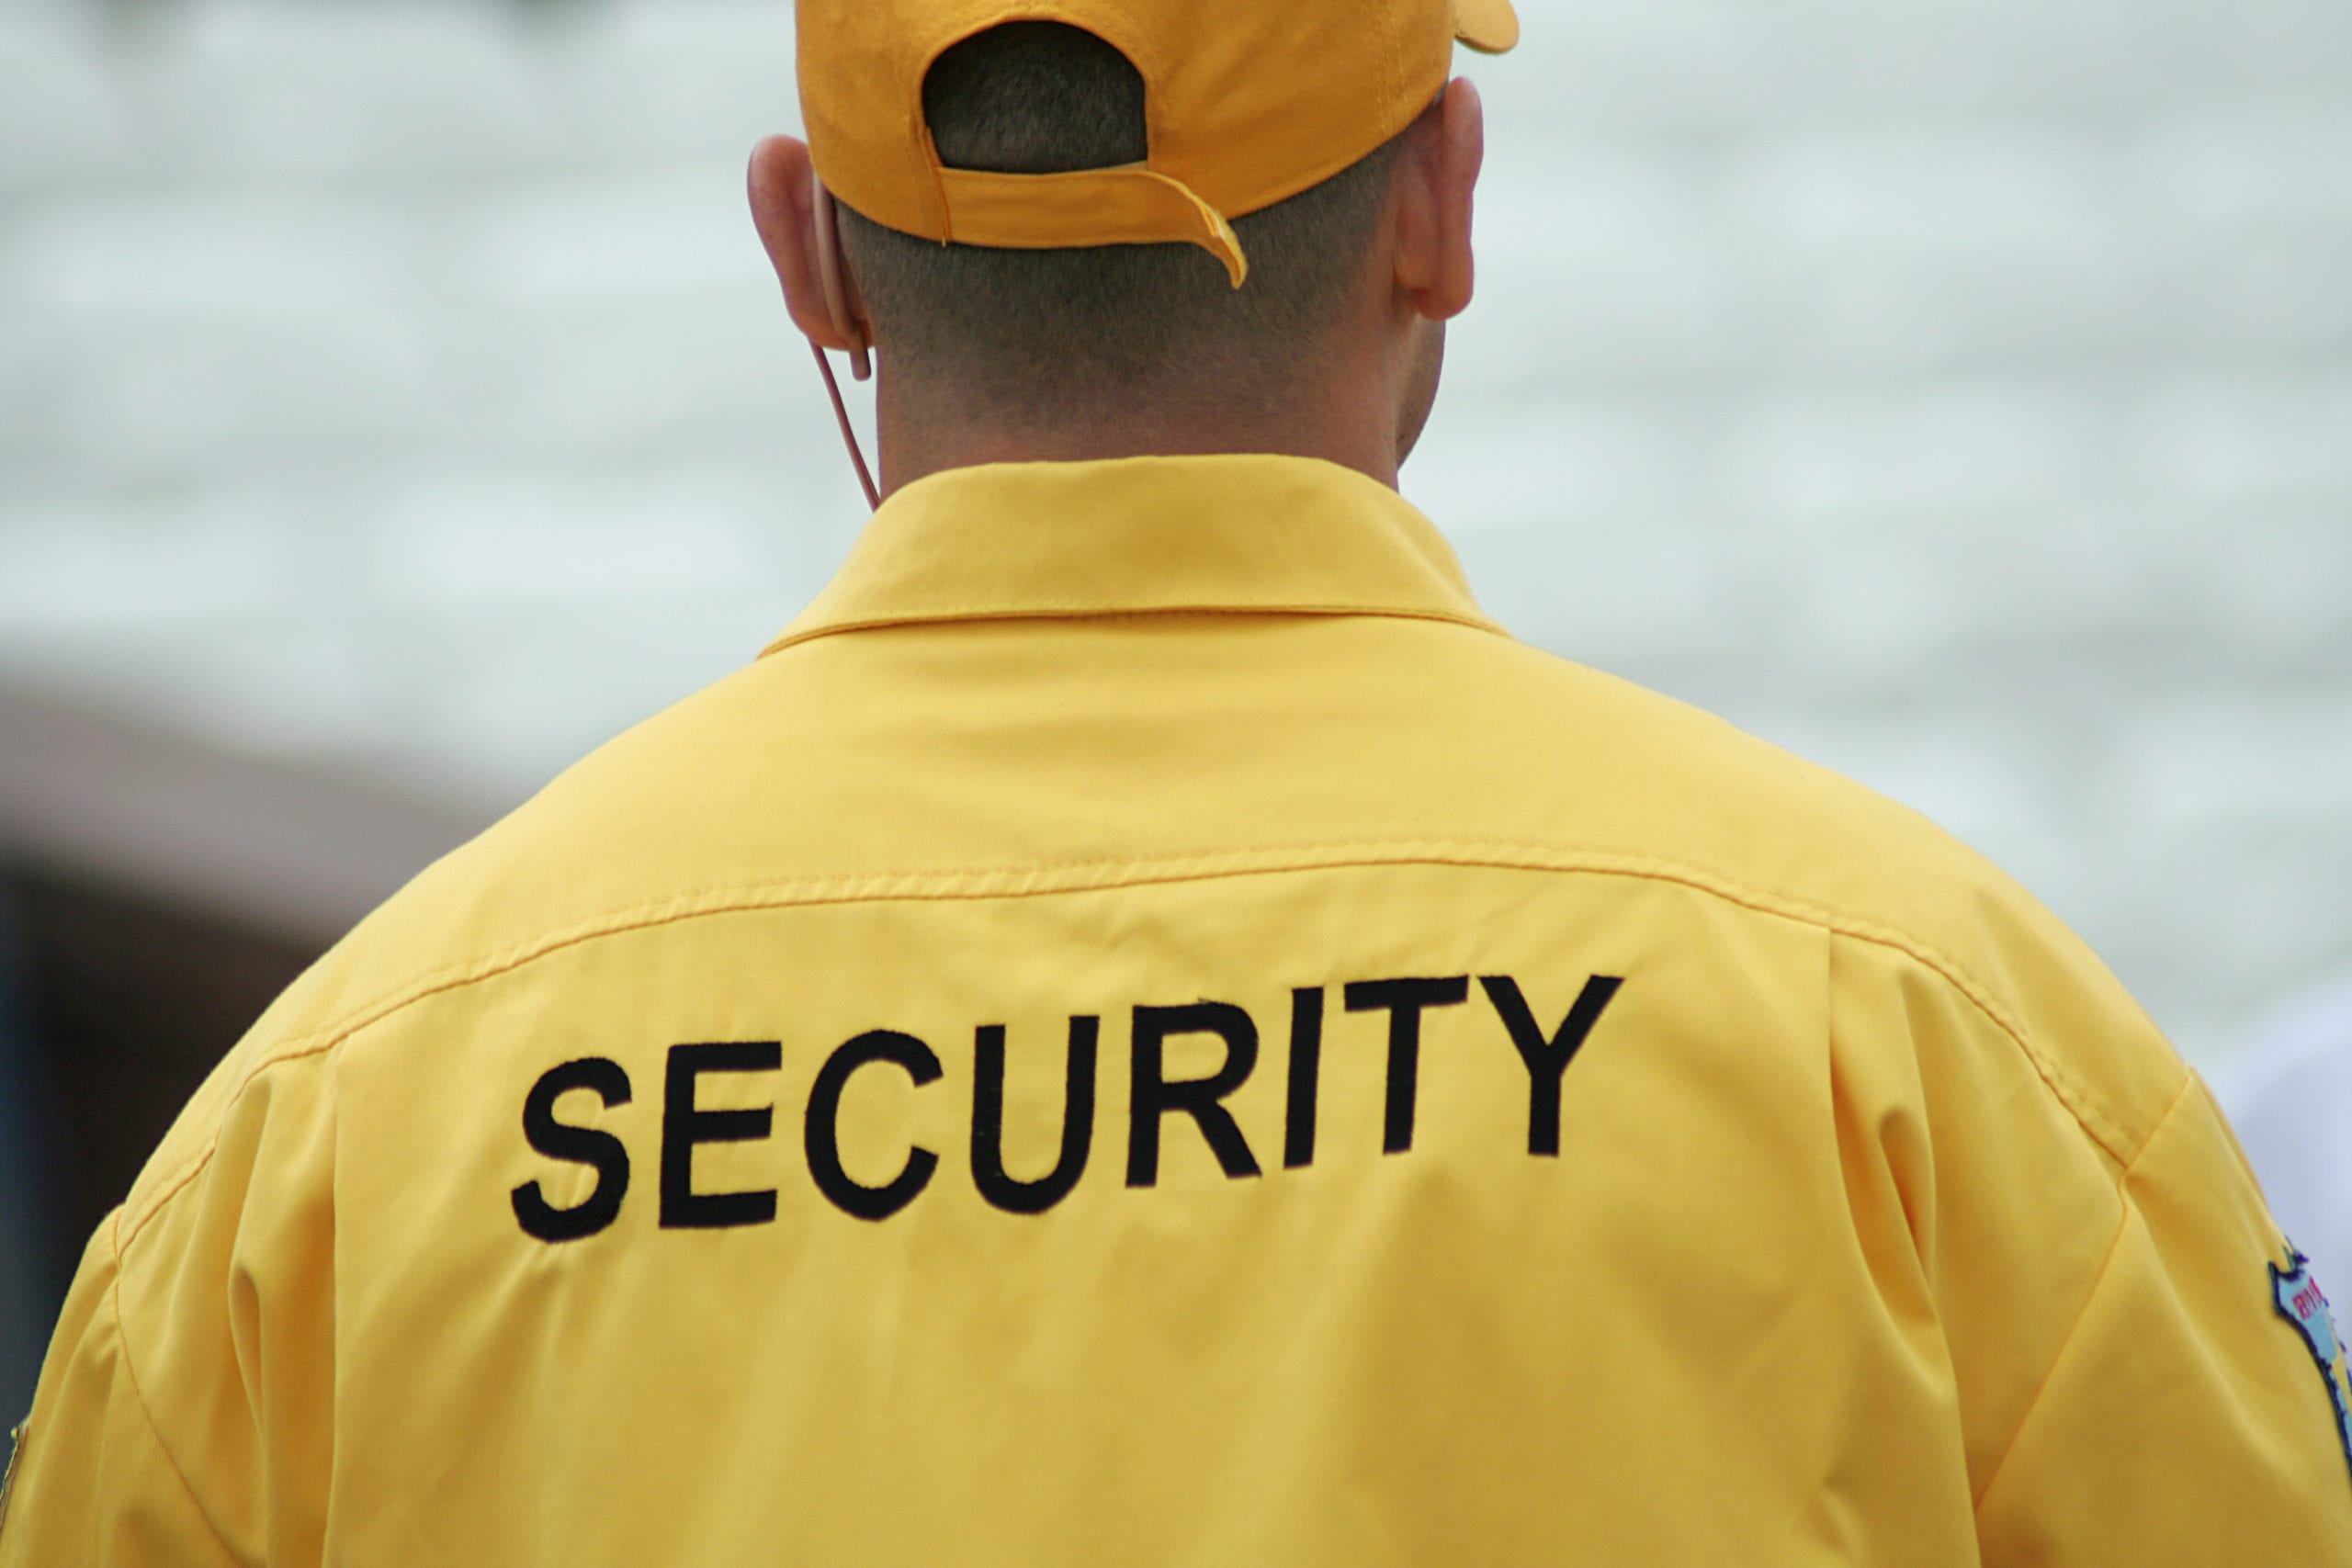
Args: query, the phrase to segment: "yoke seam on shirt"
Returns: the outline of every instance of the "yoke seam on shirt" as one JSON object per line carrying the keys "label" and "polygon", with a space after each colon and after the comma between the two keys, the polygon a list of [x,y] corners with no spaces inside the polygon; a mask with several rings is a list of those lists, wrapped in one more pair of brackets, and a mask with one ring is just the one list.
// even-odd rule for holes
{"label": "yoke seam on shirt", "polygon": [[[222,1101],[232,1105],[259,1076],[273,1066],[330,1052],[345,1040],[432,996],[486,980],[579,943],[709,916],[831,904],[947,901],[1036,897],[1296,871],[1422,863],[1627,876],[1674,883],[1748,908],[1899,951],[1943,978],[2015,1043],[2061,1104],[2092,1140],[2127,1168],[2143,1148],[2100,1111],[2059,1066],[2038,1048],[1990,990],[1953,959],[1906,931],[1790,895],[1763,892],[1721,874],[1645,854],[1507,840],[1396,840],[1210,852],[1154,861],[1098,861],[868,874],[715,886],[599,915],[418,976],[263,1055]],[[217,1146],[218,1128],[137,1213],[119,1245],[125,1247],[200,1171]]]}
{"label": "yoke seam on shirt", "polygon": [[123,1248],[127,1240],[121,1234],[122,1211],[118,1209],[109,1220],[109,1248],[112,1256],[113,1278],[107,1289],[113,1310],[118,1350],[126,1380],[141,1416],[155,1444],[195,1511],[226,1558],[234,1562],[239,1556],[206,1507],[155,1420],[152,1407],[140,1382],[133,1361],[128,1319],[122,1308],[121,1291],[124,1270]]}
{"label": "yoke seam on shirt", "polygon": [[1984,1483],[1972,1502],[1972,1516],[1980,1514],[2005,1472],[2008,1461],[2087,1316],[2117,1259],[2132,1224],[2133,1206],[2123,1194],[2139,1162],[2195,1088],[2198,1079],[2190,1073],[2132,1158],[2124,1164],[2116,1179],[2120,1210],[2113,1237],[2067,1329],[2059,1340],[2051,1359]]}

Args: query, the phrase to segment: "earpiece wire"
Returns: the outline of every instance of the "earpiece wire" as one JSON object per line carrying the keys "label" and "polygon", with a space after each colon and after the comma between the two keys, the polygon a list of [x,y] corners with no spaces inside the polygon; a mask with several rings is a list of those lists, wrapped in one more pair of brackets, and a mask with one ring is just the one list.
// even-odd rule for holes
{"label": "earpiece wire", "polygon": [[878,510],[880,499],[878,491],[853,427],[845,401],[825,350],[812,340],[809,344],[820,369],[845,446],[855,469],[857,478],[871,510]]}

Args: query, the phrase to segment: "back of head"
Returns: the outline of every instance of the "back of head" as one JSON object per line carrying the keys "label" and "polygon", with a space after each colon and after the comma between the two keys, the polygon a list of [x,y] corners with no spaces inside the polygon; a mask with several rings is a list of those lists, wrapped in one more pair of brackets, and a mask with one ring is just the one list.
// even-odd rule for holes
{"label": "back of head", "polygon": [[[1174,243],[1020,250],[932,241],[884,227],[843,207],[845,253],[894,373],[1015,423],[1054,423],[1146,402],[1159,412],[1278,406],[1293,378],[1314,366],[1359,284],[1385,206],[1396,145],[1392,140],[1341,172],[1231,224],[1250,260],[1246,282],[1236,289],[1216,259],[1195,244]],[[1118,50],[1080,28],[1052,22],[1013,22],[978,33],[941,53],[922,83],[922,107],[943,167],[1041,175],[1141,164],[1148,154],[1144,78]]]}

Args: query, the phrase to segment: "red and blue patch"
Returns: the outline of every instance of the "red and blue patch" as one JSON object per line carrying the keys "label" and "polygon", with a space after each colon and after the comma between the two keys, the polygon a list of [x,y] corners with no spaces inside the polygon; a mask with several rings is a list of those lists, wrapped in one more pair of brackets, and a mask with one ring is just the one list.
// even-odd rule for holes
{"label": "red and blue patch", "polygon": [[2283,1270],[2275,1263],[2268,1264],[2275,1310],[2301,1335],[2317,1367],[2330,1396],[2338,1437],[2348,1468],[2352,1468],[2352,1397],[2347,1397],[2347,1371],[2344,1346],[2325,1296],[2310,1268],[2309,1259],[2290,1247],[2290,1267]]}

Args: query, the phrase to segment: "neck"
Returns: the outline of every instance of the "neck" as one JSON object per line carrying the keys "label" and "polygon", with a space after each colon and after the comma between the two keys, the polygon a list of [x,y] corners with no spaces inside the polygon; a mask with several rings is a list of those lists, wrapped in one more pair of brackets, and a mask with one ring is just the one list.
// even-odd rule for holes
{"label": "neck", "polygon": [[1002,401],[963,394],[953,386],[906,369],[896,375],[886,351],[877,355],[876,416],[881,461],[880,488],[886,496],[934,472],[993,463],[1086,461],[1145,456],[1269,454],[1318,458],[1357,470],[1393,489],[1398,480],[1399,434],[1385,377],[1360,367],[1327,367],[1274,394],[1238,395],[1213,409],[1177,405],[1132,407],[1110,412],[1091,406],[1058,416],[1040,411],[1007,414]]}
{"label": "neck", "polygon": [[1068,427],[1015,430],[969,426],[951,431],[909,430],[886,418],[880,421],[881,491],[886,497],[924,477],[945,470],[998,463],[1091,461],[1136,457],[1264,454],[1316,457],[1354,469],[1394,490],[1398,480],[1395,442],[1347,438],[1347,434],[1311,431],[1225,430],[1180,423],[1157,428],[1144,423],[1113,432]]}

